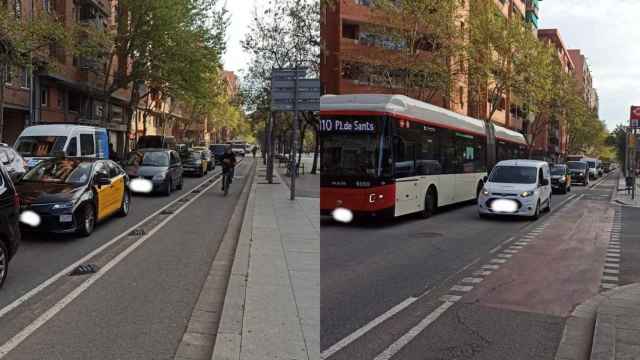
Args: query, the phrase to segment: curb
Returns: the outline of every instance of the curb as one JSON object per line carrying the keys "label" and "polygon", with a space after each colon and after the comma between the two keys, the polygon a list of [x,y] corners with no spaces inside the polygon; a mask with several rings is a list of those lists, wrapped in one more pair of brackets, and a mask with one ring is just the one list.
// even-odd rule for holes
{"label": "curb", "polygon": [[598,314],[598,310],[602,303],[618,293],[625,291],[630,285],[625,285],[596,295],[576,307],[567,320],[564,327],[562,337],[555,356],[555,360],[587,360],[592,358],[597,359],[610,359],[613,349],[614,341],[611,341],[611,328],[615,331],[610,318],[606,318]]}
{"label": "curb", "polygon": [[223,236],[209,269],[208,275],[202,286],[196,303],[193,308],[190,319],[174,356],[175,360],[185,360],[210,359],[212,348],[217,336],[218,326],[221,320],[220,313],[226,294],[227,283],[231,266],[230,262],[236,249],[238,236],[243,223],[244,215],[247,205],[248,191],[255,175],[255,163],[250,165],[247,174],[247,178]]}
{"label": "curb", "polygon": [[222,312],[215,342],[213,346],[212,360],[238,360],[240,356],[244,315],[244,308],[248,276],[250,249],[251,245],[253,218],[253,214],[255,206],[255,193],[256,189],[255,176],[256,176],[254,171],[243,217],[243,221],[235,251],[232,266],[227,285]]}

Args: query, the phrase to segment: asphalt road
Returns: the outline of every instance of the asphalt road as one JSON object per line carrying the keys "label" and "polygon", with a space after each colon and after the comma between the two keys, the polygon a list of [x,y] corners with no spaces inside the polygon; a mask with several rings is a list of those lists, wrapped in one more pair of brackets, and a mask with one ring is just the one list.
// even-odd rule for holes
{"label": "asphalt road", "polygon": [[[88,238],[69,236],[47,237],[35,234],[26,237],[11,266],[9,276],[0,296],[0,358],[11,359],[168,359],[173,357],[227,225],[239,196],[252,160],[248,159],[239,165],[228,197],[223,197],[219,183],[211,184],[210,190],[191,192],[194,188],[219,172],[219,167],[206,178],[185,178],[184,189],[173,193],[170,197],[146,195],[133,197],[130,214],[125,218],[113,218],[97,226],[95,232]],[[106,244],[110,244],[86,262],[98,265],[100,271],[94,275],[58,277],[31,297],[29,292],[84,256]],[[168,210],[148,219],[141,227],[147,235],[129,236],[132,227],[173,201]],[[25,302],[16,306],[16,299],[26,298]],[[175,201],[185,193],[184,201]]]}
{"label": "asphalt road", "polygon": [[609,203],[614,181],[612,176],[591,184],[590,189],[575,185],[569,194],[552,196],[552,211],[534,222],[523,219],[480,219],[474,204],[464,204],[444,209],[430,219],[402,218],[380,223],[337,224],[325,218],[321,225],[321,346],[323,359],[552,359],[561,336],[565,318],[576,303],[598,293],[609,233],[605,231],[612,221],[616,206]]}

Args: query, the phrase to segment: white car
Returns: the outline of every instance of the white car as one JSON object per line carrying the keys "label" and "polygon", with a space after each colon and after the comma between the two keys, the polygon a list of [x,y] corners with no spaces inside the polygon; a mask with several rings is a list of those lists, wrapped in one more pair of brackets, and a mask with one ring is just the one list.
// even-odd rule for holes
{"label": "white car", "polygon": [[551,206],[551,186],[549,166],[547,162],[532,160],[507,160],[499,162],[485,179],[484,185],[478,196],[478,212],[481,217],[492,215],[509,215],[526,216],[536,220],[539,216],[541,211],[549,211]]}

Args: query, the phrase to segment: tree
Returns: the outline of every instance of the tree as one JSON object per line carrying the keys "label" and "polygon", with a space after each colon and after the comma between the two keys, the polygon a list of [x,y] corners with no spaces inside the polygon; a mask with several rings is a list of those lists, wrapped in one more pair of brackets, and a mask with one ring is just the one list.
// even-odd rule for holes
{"label": "tree", "polygon": [[63,49],[75,56],[97,56],[100,52],[100,46],[108,42],[108,37],[101,31],[74,24],[65,25],[55,14],[37,10],[29,17],[23,16],[21,8],[15,6],[16,2],[5,2],[0,5],[0,139],[3,138],[4,121],[5,85],[8,74],[15,69],[23,69],[35,73],[55,70],[59,65],[50,58],[52,51]]}
{"label": "tree", "polygon": [[[105,70],[104,95],[106,99],[118,90],[129,90],[131,93],[129,105],[129,112],[132,116],[140,100],[150,93],[154,92],[171,101],[170,115],[178,102],[186,98],[199,99],[205,98],[211,76],[218,73],[221,56],[225,48],[225,33],[228,23],[226,10],[218,7],[217,0],[120,0],[116,10],[118,14],[117,33],[112,47],[108,52],[108,61]],[[127,121],[128,131],[130,131],[131,121]]]}
{"label": "tree", "polygon": [[[309,71],[308,76],[317,77],[319,73],[319,62],[320,38],[319,34],[320,14],[319,0],[269,0],[260,14],[255,7],[253,20],[241,44],[244,50],[249,54],[251,59],[243,80],[241,92],[248,112],[268,113],[270,107],[271,98],[270,89],[271,70],[278,68],[288,68],[296,66],[308,67]],[[290,122],[290,114],[278,114],[278,122],[286,123]],[[288,126],[274,126],[274,130],[282,131]],[[302,115],[303,119],[313,119],[313,116]],[[255,117],[266,122],[269,117]],[[314,126],[317,133],[317,124],[312,120],[310,124]]]}

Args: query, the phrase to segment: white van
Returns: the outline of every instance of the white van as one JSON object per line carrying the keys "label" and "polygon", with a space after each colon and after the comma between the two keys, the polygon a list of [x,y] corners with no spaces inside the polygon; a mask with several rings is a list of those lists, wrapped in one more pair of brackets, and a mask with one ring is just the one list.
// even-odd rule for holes
{"label": "white van", "polygon": [[45,124],[32,126],[25,128],[15,142],[14,147],[19,154],[27,161],[27,167],[32,168],[44,159],[51,158],[60,152],[64,152],[66,156],[75,157],[84,157],[109,159],[109,144],[108,135],[106,129],[97,127],[69,124]]}
{"label": "white van", "polygon": [[511,215],[526,216],[537,220],[541,211],[549,211],[551,206],[551,182],[548,162],[532,160],[506,160],[498,162],[489,175],[485,180],[484,186],[478,197],[478,211],[481,218],[490,215]]}

